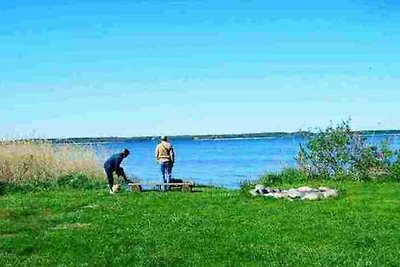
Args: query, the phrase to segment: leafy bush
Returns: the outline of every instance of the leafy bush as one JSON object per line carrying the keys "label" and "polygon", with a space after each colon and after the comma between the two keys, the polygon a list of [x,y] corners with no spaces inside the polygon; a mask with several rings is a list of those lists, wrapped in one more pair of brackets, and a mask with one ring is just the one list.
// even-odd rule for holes
{"label": "leafy bush", "polygon": [[400,160],[398,160],[391,166],[390,171],[390,172],[392,180],[399,182],[400,182]]}
{"label": "leafy bush", "polygon": [[316,133],[309,136],[309,141],[305,146],[301,144],[297,159],[299,167],[303,171],[311,178],[323,177],[330,179],[345,179],[364,180],[385,178],[389,176],[393,160],[396,153],[391,150],[387,141],[383,142],[377,146],[369,146],[366,141],[366,138],[360,134],[351,130],[349,121],[345,121],[335,127],[331,126],[324,130],[320,130]]}
{"label": "leafy bush", "polygon": [[298,169],[294,168],[285,169],[281,172],[277,173],[269,173],[261,176],[259,180],[255,182],[243,182],[240,189],[244,192],[248,192],[256,183],[260,183],[266,186],[272,185],[289,184],[303,184],[311,180],[328,180],[333,179],[341,181],[348,180],[366,181],[370,180],[377,181],[385,181],[390,180],[400,182],[400,162],[399,151],[395,151],[390,148],[390,144],[387,139],[376,146],[368,145],[366,137],[356,132],[351,131],[350,125],[349,121],[345,121],[336,126],[331,126],[324,130],[320,130],[316,133],[308,134],[308,141],[305,145],[301,145],[297,157]]}

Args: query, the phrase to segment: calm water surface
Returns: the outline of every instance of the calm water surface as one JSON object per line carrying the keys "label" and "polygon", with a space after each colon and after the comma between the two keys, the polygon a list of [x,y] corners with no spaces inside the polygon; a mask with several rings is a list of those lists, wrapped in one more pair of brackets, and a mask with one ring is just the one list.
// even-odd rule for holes
{"label": "calm water surface", "polygon": [[[238,188],[241,182],[247,180],[255,180],[261,175],[268,172],[276,172],[281,170],[286,167],[292,167],[296,166],[295,158],[298,151],[299,144],[306,141],[298,137],[274,137],[276,138],[221,140],[170,140],[175,148],[176,158],[176,162],[173,172],[173,177],[191,180],[197,183],[220,186],[230,188]],[[105,151],[106,155],[119,152],[124,148],[128,148],[132,153],[124,162],[124,167],[128,175],[134,175],[138,177],[143,181],[160,181],[160,172],[158,164],[154,161],[154,151],[157,141],[132,141],[134,142],[111,143],[97,144],[100,150]],[[400,135],[395,135],[385,136],[381,135],[369,136],[369,142],[376,143],[388,137],[391,144],[394,148],[400,148]]]}

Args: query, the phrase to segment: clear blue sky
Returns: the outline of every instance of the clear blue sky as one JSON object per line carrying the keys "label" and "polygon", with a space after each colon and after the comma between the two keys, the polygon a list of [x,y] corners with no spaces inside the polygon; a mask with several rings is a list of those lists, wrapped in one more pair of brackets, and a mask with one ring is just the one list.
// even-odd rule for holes
{"label": "clear blue sky", "polygon": [[269,131],[291,131],[326,125],[352,116],[354,129],[400,129],[400,2],[396,0],[347,0],[213,1],[56,1],[35,1],[7,0],[0,3],[0,138],[17,138],[22,137],[123,136],[260,132]]}

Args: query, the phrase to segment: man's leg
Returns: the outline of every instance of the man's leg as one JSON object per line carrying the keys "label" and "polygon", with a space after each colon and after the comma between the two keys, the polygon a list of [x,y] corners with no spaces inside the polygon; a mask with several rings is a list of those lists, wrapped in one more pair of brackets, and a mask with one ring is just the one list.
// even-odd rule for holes
{"label": "man's leg", "polygon": [[173,164],[172,162],[168,162],[167,168],[168,180],[169,184],[172,180],[172,174]]}
{"label": "man's leg", "polygon": [[[162,162],[161,164],[162,180],[161,182],[164,183],[166,183],[166,179],[165,179],[167,167],[166,162]],[[161,187],[161,191],[162,189],[164,192],[165,188],[165,185],[162,185]]]}
{"label": "man's leg", "polygon": [[105,171],[107,176],[109,188],[111,193],[112,190],[113,192],[113,186],[114,182],[113,173],[111,170],[106,168]]}

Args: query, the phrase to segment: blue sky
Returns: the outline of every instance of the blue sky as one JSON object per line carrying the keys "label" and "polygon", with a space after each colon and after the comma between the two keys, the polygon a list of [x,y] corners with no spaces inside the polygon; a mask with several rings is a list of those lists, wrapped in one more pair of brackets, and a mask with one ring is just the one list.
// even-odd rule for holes
{"label": "blue sky", "polygon": [[17,1],[0,2],[0,138],[41,137],[122,136],[264,132],[269,131],[293,131],[321,126],[351,117],[355,129],[399,129],[400,119],[398,105],[400,97],[400,2],[393,0],[369,1],[365,0],[243,1]]}

